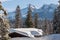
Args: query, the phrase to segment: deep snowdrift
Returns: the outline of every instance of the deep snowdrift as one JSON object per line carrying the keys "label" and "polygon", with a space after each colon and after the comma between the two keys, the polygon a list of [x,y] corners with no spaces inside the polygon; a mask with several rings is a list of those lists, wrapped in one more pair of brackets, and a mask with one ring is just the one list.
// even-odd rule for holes
{"label": "deep snowdrift", "polygon": [[43,37],[35,38],[13,38],[10,40],[60,40],[60,34],[51,34],[53,35],[48,35]]}

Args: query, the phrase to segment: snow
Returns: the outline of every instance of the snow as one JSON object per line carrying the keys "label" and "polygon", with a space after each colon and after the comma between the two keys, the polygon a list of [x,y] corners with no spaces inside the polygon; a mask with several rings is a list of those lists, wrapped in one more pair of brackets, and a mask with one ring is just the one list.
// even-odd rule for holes
{"label": "snow", "polygon": [[[30,38],[26,37],[14,38],[10,39],[13,40],[60,40],[60,34],[50,34],[52,35],[48,35],[36,38],[37,37],[32,37]],[[14,29],[14,31],[11,29],[10,30],[11,32],[17,31],[15,30],[20,31],[26,32],[27,30],[27,32],[30,31],[35,30],[35,31],[39,29],[33,28],[16,28],[18,29]],[[41,31],[41,30],[42,29],[38,30]]]}
{"label": "snow", "polygon": [[[34,37],[35,36],[31,33],[32,31],[40,33],[37,35],[43,35],[43,33],[42,29],[30,28],[10,28],[9,31],[11,33],[16,32],[16,33],[25,35],[30,37]],[[35,33],[34,32],[34,34],[35,34]]]}
{"label": "snow", "polygon": [[13,32],[20,31],[25,32],[28,31],[26,32],[33,31],[38,31],[43,32],[42,29],[30,28],[11,28],[10,27],[9,32]]}
{"label": "snow", "polygon": [[28,38],[26,37],[22,38],[13,38],[10,40],[60,40],[60,34],[51,34],[53,35],[49,35],[37,38]]}
{"label": "snow", "polygon": [[42,39],[43,40],[60,40],[60,34],[51,34],[53,35],[48,35],[40,38],[40,40]]}

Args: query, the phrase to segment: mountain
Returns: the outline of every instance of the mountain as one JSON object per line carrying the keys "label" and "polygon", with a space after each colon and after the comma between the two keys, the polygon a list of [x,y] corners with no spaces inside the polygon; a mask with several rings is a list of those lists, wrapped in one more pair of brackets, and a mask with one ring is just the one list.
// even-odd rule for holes
{"label": "mountain", "polygon": [[[42,19],[46,18],[50,20],[54,19],[53,18],[54,10],[56,9],[57,5],[53,4],[49,4],[51,5],[43,5],[41,8],[37,9],[33,7],[32,10],[33,8],[32,13],[32,17],[34,17],[34,14],[37,13],[39,14],[39,18]],[[21,9],[22,18],[26,18],[27,12],[28,11],[28,7],[27,7],[23,9]],[[16,12],[9,12],[8,14],[8,18],[11,20],[12,19],[14,19],[15,13]]]}
{"label": "mountain", "polygon": [[53,4],[49,4],[51,5],[42,5],[44,6],[39,9],[37,10],[39,10],[38,15],[39,13],[39,17],[44,18],[42,19],[46,18],[50,20],[51,19],[53,19],[54,11],[55,10],[57,6]]}

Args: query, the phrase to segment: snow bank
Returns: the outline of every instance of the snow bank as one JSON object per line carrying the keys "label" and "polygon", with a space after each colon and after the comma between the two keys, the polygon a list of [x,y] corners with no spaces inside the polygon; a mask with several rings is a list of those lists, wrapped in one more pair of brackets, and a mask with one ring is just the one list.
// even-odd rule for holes
{"label": "snow bank", "polygon": [[46,36],[40,38],[40,40],[60,40],[60,34],[54,34]]}
{"label": "snow bank", "polygon": [[53,35],[43,36],[45,37],[33,38],[13,38],[10,40],[60,40],[60,34],[51,34]]}

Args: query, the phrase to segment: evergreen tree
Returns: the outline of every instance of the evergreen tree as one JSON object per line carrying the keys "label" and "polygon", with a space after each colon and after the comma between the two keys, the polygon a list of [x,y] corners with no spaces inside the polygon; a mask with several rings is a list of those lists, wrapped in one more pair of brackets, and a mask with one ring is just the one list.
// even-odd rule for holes
{"label": "evergreen tree", "polygon": [[51,20],[49,23],[49,27],[48,31],[49,29],[49,34],[52,34],[53,32],[53,22]]}
{"label": "evergreen tree", "polygon": [[31,5],[29,4],[28,10],[27,14],[28,12],[27,17],[25,23],[28,28],[33,27],[32,15],[30,14],[32,14]]}
{"label": "evergreen tree", "polygon": [[[1,36],[1,40],[9,40],[9,35],[8,37],[9,31],[8,30],[10,26],[9,27],[9,23],[7,19],[1,19],[0,17],[0,28]],[[3,22],[3,20],[4,20],[4,21]]]}
{"label": "evergreen tree", "polygon": [[0,10],[2,10],[2,6],[0,1]]}
{"label": "evergreen tree", "polygon": [[35,17],[35,23],[34,21],[35,25],[35,28],[38,28],[38,14],[36,12]]}
{"label": "evergreen tree", "polygon": [[60,0],[59,1],[59,6],[55,9],[53,22],[53,33],[60,33]]}
{"label": "evergreen tree", "polygon": [[44,35],[48,34],[47,33],[47,19],[46,17],[44,21],[43,32],[44,30]]}
{"label": "evergreen tree", "polygon": [[9,22],[6,16],[8,16],[5,14],[7,14],[5,10],[3,8],[1,4],[1,1],[0,3],[0,10],[1,10],[5,13],[2,15],[0,15],[0,31],[1,39],[0,40],[9,40],[9,35],[8,37],[9,31],[8,30],[10,27]]}
{"label": "evergreen tree", "polygon": [[21,28],[22,27],[21,18],[21,14],[19,4],[16,9],[15,20],[15,28]]}
{"label": "evergreen tree", "polygon": [[47,35],[51,34],[53,29],[52,30],[52,25],[51,21],[46,18],[45,17],[44,25],[43,30],[44,28],[45,35]]}

